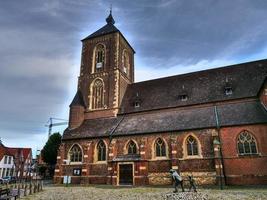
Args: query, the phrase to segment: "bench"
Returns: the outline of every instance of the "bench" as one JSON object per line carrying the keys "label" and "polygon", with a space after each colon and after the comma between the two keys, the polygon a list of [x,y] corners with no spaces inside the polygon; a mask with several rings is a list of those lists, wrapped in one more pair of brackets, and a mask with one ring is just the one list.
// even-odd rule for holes
{"label": "bench", "polygon": [[11,192],[10,193],[10,189],[0,189],[0,200],[11,200],[13,198],[16,200],[18,195],[18,194]]}

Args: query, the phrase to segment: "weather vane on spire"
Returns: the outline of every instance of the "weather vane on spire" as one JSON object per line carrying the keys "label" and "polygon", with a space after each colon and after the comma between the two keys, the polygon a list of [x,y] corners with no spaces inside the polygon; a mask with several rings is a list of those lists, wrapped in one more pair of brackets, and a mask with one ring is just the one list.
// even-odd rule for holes
{"label": "weather vane on spire", "polygon": [[110,14],[112,14],[112,2],[110,5]]}
{"label": "weather vane on spire", "polygon": [[109,24],[115,24],[115,21],[112,16],[112,4],[110,4],[110,13],[108,17],[106,18],[106,22]]}

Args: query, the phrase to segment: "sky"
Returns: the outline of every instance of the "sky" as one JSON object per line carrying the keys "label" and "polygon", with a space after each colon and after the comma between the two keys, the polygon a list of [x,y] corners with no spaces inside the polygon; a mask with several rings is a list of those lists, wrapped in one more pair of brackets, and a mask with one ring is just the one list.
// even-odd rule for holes
{"label": "sky", "polygon": [[[212,68],[267,58],[267,0],[220,0],[152,0],[59,0],[0,0],[0,136],[4,145],[15,147],[30,147],[35,151],[42,148],[47,139],[48,130],[45,125],[50,117],[68,120],[69,105],[76,91],[80,65],[81,45],[81,40],[106,24],[105,19],[108,15],[111,3],[115,25],[123,34],[136,51],[135,58],[135,81],[140,81]],[[53,132],[59,131],[62,133],[66,126],[54,127]]]}

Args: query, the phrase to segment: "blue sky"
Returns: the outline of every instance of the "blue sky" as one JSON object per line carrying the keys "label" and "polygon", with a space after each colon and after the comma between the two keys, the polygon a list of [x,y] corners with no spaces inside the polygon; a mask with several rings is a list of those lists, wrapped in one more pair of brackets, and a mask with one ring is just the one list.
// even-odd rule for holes
{"label": "blue sky", "polygon": [[[35,150],[41,148],[47,139],[47,129],[45,125],[49,117],[68,119],[68,107],[76,91],[80,64],[81,44],[80,40],[105,25],[105,19],[109,12],[110,3],[113,5],[113,15],[117,26],[136,51],[135,58],[135,67],[136,81],[144,80],[184,73],[266,58],[267,52],[267,0],[225,0],[221,1],[207,0],[138,0],[134,1],[122,0],[113,1],[93,0],[78,0],[74,1],[60,0],[45,0],[41,1],[31,0],[13,0],[11,1],[0,1],[0,92],[1,96],[0,113],[0,136],[4,144],[8,146],[14,146],[31,147]],[[53,131],[62,131],[66,127],[61,127]]]}

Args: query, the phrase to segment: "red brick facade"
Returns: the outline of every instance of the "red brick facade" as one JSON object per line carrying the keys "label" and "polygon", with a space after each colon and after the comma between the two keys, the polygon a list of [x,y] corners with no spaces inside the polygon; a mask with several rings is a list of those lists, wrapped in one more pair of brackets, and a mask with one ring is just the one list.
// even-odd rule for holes
{"label": "red brick facade", "polygon": [[[163,94],[167,88],[168,81],[163,85],[164,80],[149,82],[142,88],[142,84],[134,84],[134,51],[122,34],[116,28],[111,14],[107,19],[107,25],[87,38],[83,42],[81,68],[77,93],[70,107],[69,127],[63,135],[63,140],[58,153],[54,179],[56,183],[62,183],[64,175],[72,175],[72,183],[91,184],[106,184],[119,185],[124,183],[124,173],[128,173],[131,178],[127,180],[133,185],[162,185],[171,183],[169,169],[178,170],[185,179],[192,174],[198,184],[217,184],[221,183],[238,185],[247,184],[267,184],[267,132],[266,109],[263,105],[267,105],[266,87],[262,87],[260,95],[245,94],[248,89],[231,87],[232,73],[229,80],[221,77],[214,78],[215,83],[204,87],[194,84],[191,93],[186,93],[186,88],[178,84],[182,89],[180,94],[175,94],[177,87],[172,86],[176,79],[169,78],[173,92],[167,95],[171,95],[160,103]],[[227,67],[216,74],[210,72],[191,75],[192,79],[187,80],[188,76],[177,78],[177,82],[181,81],[186,85],[201,76],[200,83],[223,73],[228,74],[233,72]],[[242,131],[247,131],[254,139],[249,147],[244,147],[250,153],[240,153],[238,149],[238,139]],[[96,48],[100,43],[103,47],[105,56],[100,69],[96,69]],[[92,86],[98,78],[104,84],[94,93]],[[130,140],[136,145],[135,153],[128,153]],[[125,72],[125,51],[128,55],[129,67]],[[80,152],[76,158],[73,149],[75,144]],[[266,70],[261,64],[254,64],[260,70]],[[101,140],[105,143],[103,152],[99,146]],[[199,101],[190,98],[199,93]],[[244,69],[250,69],[254,71],[255,66],[245,66]],[[145,95],[153,90],[155,97]],[[101,107],[93,108],[93,100]],[[218,82],[221,78],[221,85],[212,87]],[[74,174],[76,170],[81,171],[80,175]],[[181,95],[186,97],[186,101],[180,99]],[[236,80],[243,81],[236,74]],[[74,160],[66,165],[66,160]],[[173,103],[180,103],[176,108]],[[207,92],[210,86],[212,93]],[[228,94],[223,93],[226,87]],[[145,97],[150,100],[146,104]],[[161,104],[166,107],[156,107]],[[218,97],[213,98],[216,92]],[[140,95],[139,91],[145,91]],[[130,111],[124,113],[124,109]],[[249,74],[244,70],[244,74]]]}
{"label": "red brick facade", "polygon": [[[267,147],[265,144],[267,143],[267,139],[266,135],[267,131],[267,125],[253,125],[249,126],[243,126],[223,128],[221,130],[222,150],[223,156],[224,168],[226,179],[226,184],[234,184],[238,185],[247,184],[267,184]],[[242,156],[238,154],[237,143],[237,138],[239,133],[243,131],[243,130],[247,130],[255,137],[257,146],[258,154],[256,155],[244,155]]]}

